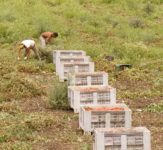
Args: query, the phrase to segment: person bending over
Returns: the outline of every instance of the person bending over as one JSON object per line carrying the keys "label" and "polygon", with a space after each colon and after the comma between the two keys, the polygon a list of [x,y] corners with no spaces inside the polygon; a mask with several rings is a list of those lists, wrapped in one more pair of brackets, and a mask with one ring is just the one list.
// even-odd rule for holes
{"label": "person bending over", "polygon": [[22,59],[21,58],[21,53],[22,49],[25,49],[25,55],[24,60],[25,60],[29,59],[30,53],[32,49],[34,53],[39,60],[41,60],[38,50],[36,47],[35,41],[33,40],[24,40],[19,44],[18,55],[18,60]]}
{"label": "person bending over", "polygon": [[50,42],[52,38],[57,38],[58,37],[58,33],[56,32],[43,32],[40,37],[41,44],[42,48],[45,48],[46,44]]}

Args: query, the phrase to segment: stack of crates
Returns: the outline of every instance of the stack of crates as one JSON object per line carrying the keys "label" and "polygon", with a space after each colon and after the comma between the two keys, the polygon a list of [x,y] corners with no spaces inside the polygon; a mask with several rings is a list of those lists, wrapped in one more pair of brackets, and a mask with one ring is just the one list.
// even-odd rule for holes
{"label": "stack of crates", "polygon": [[68,73],[87,72],[94,72],[94,64],[93,62],[89,62],[91,61],[89,56],[86,56],[86,53],[83,51],[71,50],[67,51],[63,50],[58,50],[60,51],[54,51],[53,56],[53,61],[56,66],[56,74],[59,75],[59,78],[61,82],[67,79]]}
{"label": "stack of crates", "polygon": [[68,99],[70,103],[71,108],[73,108],[75,113],[78,113],[80,109],[81,106],[94,105],[102,105],[115,104],[116,102],[116,89],[111,87],[112,86],[69,86],[68,89]]}
{"label": "stack of crates", "polygon": [[150,137],[150,131],[144,127],[124,128],[99,128],[94,130],[94,139],[93,150],[151,150]]}
{"label": "stack of crates", "polygon": [[59,76],[60,81],[68,80],[68,100],[71,108],[73,108],[74,112],[79,114],[79,127],[85,132],[94,132],[94,139],[93,150],[151,150],[150,139],[150,131],[144,127],[136,127],[134,128],[131,126],[132,118],[131,116],[132,112],[125,104],[116,104],[116,89],[108,85],[108,74],[104,72],[94,72],[94,61],[93,63],[88,55],[87,57],[85,52],[80,50],[59,50],[53,52],[53,61],[56,66],[56,72]]}

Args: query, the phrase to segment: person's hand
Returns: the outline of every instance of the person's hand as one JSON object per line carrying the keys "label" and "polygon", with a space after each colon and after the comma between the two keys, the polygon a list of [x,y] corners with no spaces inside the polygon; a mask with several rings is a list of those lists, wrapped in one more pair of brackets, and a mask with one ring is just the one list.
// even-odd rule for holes
{"label": "person's hand", "polygon": [[27,60],[27,57],[24,57],[24,60]]}

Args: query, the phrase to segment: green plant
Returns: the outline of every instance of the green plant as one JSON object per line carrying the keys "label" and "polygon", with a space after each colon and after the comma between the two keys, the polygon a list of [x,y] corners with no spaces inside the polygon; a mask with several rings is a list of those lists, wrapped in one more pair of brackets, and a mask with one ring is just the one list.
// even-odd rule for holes
{"label": "green plant", "polygon": [[39,48],[41,49],[39,51],[40,53],[41,59],[46,61],[48,63],[52,63],[53,61],[53,51],[48,51],[44,49]]}
{"label": "green plant", "polygon": [[143,41],[148,44],[156,40],[157,40],[156,35],[148,33],[143,36]]}
{"label": "green plant", "polygon": [[7,136],[6,135],[2,135],[1,137],[0,135],[0,143],[7,142]]}
{"label": "green plant", "polygon": [[102,3],[109,3],[113,2],[113,0],[102,0]]}
{"label": "green plant", "polygon": [[49,94],[49,104],[50,104],[52,108],[59,109],[69,109],[70,107],[68,102],[67,87],[67,83],[60,82],[58,81],[60,80],[56,79],[51,90]]}
{"label": "green plant", "polygon": [[163,110],[163,102],[161,102],[157,104],[155,103],[153,103],[149,105],[145,108],[145,111],[152,112],[161,112],[162,114]]}
{"label": "green plant", "polygon": [[135,18],[131,18],[129,22],[129,24],[131,27],[138,28],[143,28],[144,26],[144,25],[143,21],[138,18],[134,17]]}
{"label": "green plant", "polygon": [[150,14],[154,12],[154,7],[150,1],[148,1],[144,8],[144,11],[148,14]]}

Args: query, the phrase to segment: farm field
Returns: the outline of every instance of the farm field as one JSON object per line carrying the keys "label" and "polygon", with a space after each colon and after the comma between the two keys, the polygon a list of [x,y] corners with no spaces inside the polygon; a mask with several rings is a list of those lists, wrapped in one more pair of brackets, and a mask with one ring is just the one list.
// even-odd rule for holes
{"label": "farm field", "polygon": [[[28,61],[21,60],[17,61],[17,43],[26,38],[32,38],[37,42],[37,46],[40,50],[40,44],[39,37],[41,32],[46,31],[55,31],[59,33],[59,37],[53,41],[44,51],[48,52],[59,49],[70,49],[85,50],[95,63],[96,70],[101,71],[106,71],[109,75],[109,84],[117,89],[117,102],[125,103],[132,109],[132,122],[133,126],[146,126],[151,132],[152,150],[163,150],[163,67],[163,1],[161,0],[127,0],[29,0],[1,0],[0,3],[0,103],[0,149],[5,150],[92,150],[92,135],[83,135],[83,133],[78,127],[78,115],[73,113],[67,104],[67,95],[64,94],[66,83],[60,84],[56,75],[54,65],[49,57],[40,62],[32,56]],[[115,66],[122,63],[127,64],[131,64],[132,68],[121,71],[116,71]],[[57,96],[62,97],[63,103],[53,102]],[[113,56],[114,60],[110,61],[104,58],[107,56]]]}

